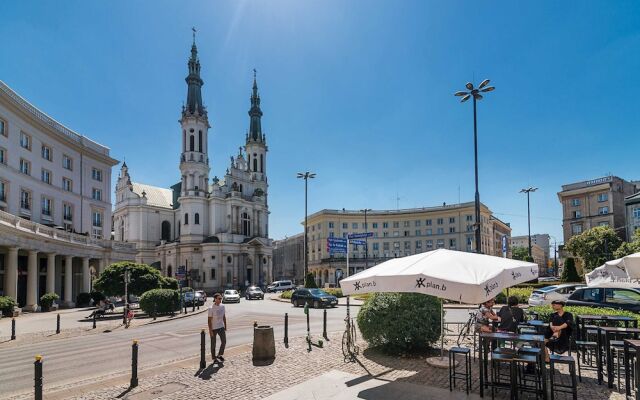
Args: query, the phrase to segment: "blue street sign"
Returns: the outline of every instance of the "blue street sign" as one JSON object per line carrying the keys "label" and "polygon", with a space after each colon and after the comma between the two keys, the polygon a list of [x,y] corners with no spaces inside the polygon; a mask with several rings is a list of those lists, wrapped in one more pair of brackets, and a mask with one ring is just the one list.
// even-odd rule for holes
{"label": "blue street sign", "polygon": [[347,252],[346,248],[329,248],[328,251],[330,254],[337,253],[345,253]]}
{"label": "blue street sign", "polygon": [[184,279],[186,275],[186,267],[184,266],[178,266],[175,274],[175,278],[178,280],[184,280]]}
{"label": "blue street sign", "polygon": [[503,235],[502,238],[502,252],[506,254],[507,252],[507,239],[506,235]]}
{"label": "blue street sign", "polygon": [[343,238],[328,237],[327,240],[328,243],[344,243],[346,246],[347,239]]}
{"label": "blue street sign", "polygon": [[327,248],[329,249],[342,250],[346,252],[347,248],[347,246],[342,246],[328,245]]}
{"label": "blue street sign", "polygon": [[370,237],[373,237],[373,233],[371,232],[368,232],[364,233],[353,233],[348,235],[348,238],[351,239],[358,239]]}
{"label": "blue street sign", "polygon": [[367,243],[366,241],[362,240],[352,239],[354,240],[350,240],[350,243],[356,245],[366,245]]}

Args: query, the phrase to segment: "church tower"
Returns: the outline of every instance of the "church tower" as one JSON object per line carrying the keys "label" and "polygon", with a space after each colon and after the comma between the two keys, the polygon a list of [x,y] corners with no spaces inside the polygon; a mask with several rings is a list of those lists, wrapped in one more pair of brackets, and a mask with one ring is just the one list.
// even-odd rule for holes
{"label": "church tower", "polygon": [[[263,114],[260,108],[260,98],[256,78],[256,72],[254,68],[254,78],[251,99],[251,106],[248,113],[250,117],[250,125],[249,130],[246,136],[246,143],[245,147],[249,171],[251,172],[252,180],[259,182],[266,182],[266,155],[267,151],[266,138],[261,129],[261,118]],[[266,183],[263,189],[266,193]],[[263,185],[256,185],[259,187]]]}
{"label": "church tower", "polygon": [[188,87],[186,104],[182,108],[181,128],[182,144],[182,150],[180,160],[181,183],[180,196],[180,232],[181,240],[192,241],[202,240],[205,232],[207,216],[206,198],[209,186],[208,179],[210,169],[208,154],[208,131],[210,127],[206,108],[203,106],[201,88],[204,83],[200,76],[200,64],[197,53],[194,30],[193,42],[191,50],[191,56],[188,61],[188,75],[185,80]]}

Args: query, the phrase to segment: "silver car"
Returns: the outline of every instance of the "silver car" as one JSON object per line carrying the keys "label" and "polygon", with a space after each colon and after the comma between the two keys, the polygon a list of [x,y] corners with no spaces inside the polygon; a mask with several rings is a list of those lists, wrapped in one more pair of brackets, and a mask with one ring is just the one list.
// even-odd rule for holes
{"label": "silver car", "polygon": [[583,284],[577,284],[564,284],[549,286],[537,289],[533,291],[528,301],[529,306],[549,305],[553,300],[561,300],[566,301],[571,294],[577,289],[575,288],[586,286]]}
{"label": "silver car", "polygon": [[237,290],[225,290],[223,294],[222,301],[222,303],[232,303],[234,302],[239,303],[240,301],[240,296]]}

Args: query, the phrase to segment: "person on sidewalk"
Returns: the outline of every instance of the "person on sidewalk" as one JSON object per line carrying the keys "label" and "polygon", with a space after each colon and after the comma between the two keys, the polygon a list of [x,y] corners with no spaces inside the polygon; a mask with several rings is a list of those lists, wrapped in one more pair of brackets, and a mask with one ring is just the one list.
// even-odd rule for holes
{"label": "person on sidewalk", "polygon": [[[217,361],[224,362],[224,358],[223,356],[226,344],[226,334],[227,324],[225,312],[225,306],[221,304],[222,298],[221,293],[214,293],[214,302],[208,311],[208,325],[211,342],[211,351],[213,362]],[[220,340],[221,344],[218,352],[218,356],[216,356],[216,335],[220,336]]]}
{"label": "person on sidewalk", "polygon": [[549,350],[555,353],[561,354],[567,352],[570,348],[570,339],[573,327],[573,316],[571,313],[564,311],[565,302],[560,300],[554,300],[552,303],[552,307],[555,312],[550,316],[550,323],[545,334],[545,358],[548,363],[549,359]]}

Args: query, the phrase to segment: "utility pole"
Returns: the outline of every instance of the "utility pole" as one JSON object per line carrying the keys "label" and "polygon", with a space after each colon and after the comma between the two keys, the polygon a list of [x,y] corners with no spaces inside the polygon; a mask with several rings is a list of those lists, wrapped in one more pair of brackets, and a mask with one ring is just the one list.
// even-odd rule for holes
{"label": "utility pole", "polygon": [[[367,212],[373,210],[366,208],[362,210],[359,210],[365,213],[364,214],[364,221],[365,233],[369,232],[368,228],[367,217]],[[365,237],[365,269],[368,269],[368,237]]]}

